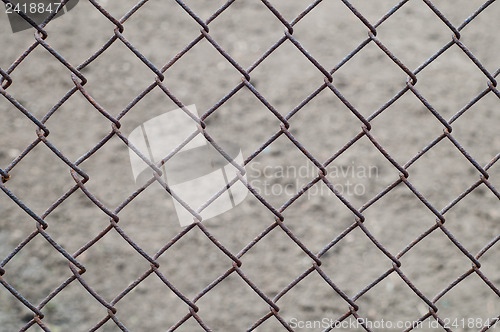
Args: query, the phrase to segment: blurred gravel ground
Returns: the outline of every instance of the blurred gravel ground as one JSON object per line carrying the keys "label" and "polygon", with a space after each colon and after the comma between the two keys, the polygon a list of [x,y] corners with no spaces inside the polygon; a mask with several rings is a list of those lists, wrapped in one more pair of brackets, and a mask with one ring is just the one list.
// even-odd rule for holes
{"label": "blurred gravel ground", "polygon": [[[165,73],[165,84],[186,105],[195,104],[200,113],[208,109],[240,82],[241,75],[204,39]],[[124,36],[157,67],[161,67],[199,34],[199,25],[173,1],[150,1],[125,23]],[[284,27],[260,1],[237,1],[210,25],[210,35],[245,69],[283,35]],[[405,86],[406,75],[372,42],[334,75],[334,85],[365,117],[373,113]],[[326,69],[331,69],[366,38],[366,28],[341,1],[323,2],[294,27],[294,36]],[[412,71],[450,40],[452,33],[422,1],[411,0],[377,29],[377,37]],[[450,118],[487,86],[487,79],[457,46],[453,46],[418,75],[417,89],[446,120]],[[154,81],[155,75],[119,41],[82,72],[88,80],[87,91],[113,116],[121,112],[130,101]],[[323,75],[288,41],[252,72],[252,83],[281,114],[287,114],[323,82]],[[292,134],[320,161],[326,160],[360,131],[361,122],[327,89],[289,120]],[[442,132],[442,126],[412,93],[408,93],[372,121],[372,134],[400,164],[404,164]],[[158,259],[161,272],[190,299],[230,267],[231,261],[214,246],[201,231],[194,229]],[[367,229],[392,253],[397,253],[436,221],[431,212],[402,184],[365,211]],[[450,142],[445,139],[409,168],[411,182],[439,211],[479,178],[477,171]],[[312,264],[311,259],[278,227],[242,257],[242,270],[271,299]],[[218,140],[240,146],[246,158],[279,129],[279,122],[248,90],[242,89],[207,120],[208,130]],[[7,187],[39,215],[75,184],[66,165],[41,143],[12,171]],[[78,258],[88,268],[83,278],[108,302],[150,267],[116,232],[111,232]],[[299,199],[285,213],[286,226],[315,254],[353,222],[352,214],[337,198],[318,186]],[[39,119],[73,86],[69,71],[40,46],[12,73],[13,84],[7,91]],[[470,268],[470,262],[439,230],[431,234],[402,258],[402,270],[429,299]],[[323,269],[348,296],[353,296],[392,266],[389,260],[357,228],[323,256]],[[7,264],[4,279],[35,305],[71,275],[66,260],[39,235]],[[81,1],[73,10],[47,25],[48,43],[73,65],[81,64],[113,34],[113,26],[88,1]],[[180,231],[171,199],[159,186],[150,187],[120,213],[120,225],[127,234],[151,256]],[[187,306],[153,274],[116,305],[117,316],[130,331],[165,331],[188,312]],[[270,308],[234,273],[197,302],[201,318],[215,331],[245,331]],[[109,133],[110,123],[77,92],[47,121],[51,141],[73,162]],[[370,175],[329,174],[329,180],[345,188],[358,185],[358,193],[344,193],[357,209],[396,179],[399,173],[364,136],[331,165],[337,170],[374,170]],[[447,227],[473,255],[500,233],[500,211],[498,199],[483,184],[447,213]],[[292,195],[276,190],[289,184],[296,191],[318,173],[307,172],[298,178],[288,174],[276,174],[277,170],[305,167],[307,159],[283,136],[247,166],[248,178],[274,207],[282,206]],[[126,147],[116,136],[80,167],[91,177],[86,187],[112,210],[136,189]],[[79,190],[47,217],[48,233],[71,254],[109,225],[109,219]],[[453,124],[453,135],[482,166],[500,152],[498,99],[491,92]],[[358,300],[360,316],[373,320],[412,321],[422,316],[429,309],[394,272]],[[336,318],[348,311],[348,305],[314,272],[278,301],[284,319],[312,320]],[[108,313],[76,280],[44,307],[45,321],[52,331],[87,331]],[[236,253],[273,222],[273,215],[250,194],[240,206],[205,222],[208,228],[231,252]],[[440,318],[491,318],[500,315],[500,298],[474,273],[437,302]],[[461,40],[492,73],[500,66],[500,4],[496,1],[463,30]],[[35,126],[4,98],[0,98],[0,168],[4,168],[36,138]],[[3,193],[0,197],[0,256],[1,260],[35,229],[34,222]],[[136,105],[120,122],[125,135],[144,122],[177,107],[157,88]],[[0,67],[6,69],[34,40],[32,30],[12,34],[5,14],[0,16]],[[34,316],[5,289],[0,287],[0,331],[17,331]],[[478,0],[432,1],[456,27],[483,3]],[[350,1],[372,24],[396,5],[398,1]],[[500,287],[499,252],[497,244],[481,258],[483,272],[496,287]],[[310,1],[273,0],[273,4],[290,21],[309,5]],[[191,1],[185,1],[203,20],[209,17],[224,1]],[[100,1],[114,17],[122,17],[135,1]],[[258,331],[282,331],[280,323],[271,317]],[[500,189],[500,165],[489,169],[491,183]],[[202,331],[191,318],[178,331]],[[100,331],[118,331],[111,320]],[[453,331],[477,331],[466,327]]]}

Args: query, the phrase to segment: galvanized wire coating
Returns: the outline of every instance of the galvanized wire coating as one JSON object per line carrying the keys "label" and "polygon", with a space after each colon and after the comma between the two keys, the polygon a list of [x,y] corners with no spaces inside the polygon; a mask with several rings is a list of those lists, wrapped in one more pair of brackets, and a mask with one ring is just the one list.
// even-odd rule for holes
{"label": "galvanized wire coating", "polygon": [[[479,164],[453,135],[453,123],[488,93],[500,97],[496,79],[500,71],[489,72],[461,39],[460,31],[491,5],[495,0],[487,1],[459,26],[455,27],[439,10],[431,0],[422,0],[449,29],[450,41],[412,72],[377,36],[377,29],[410,0],[403,0],[373,24],[349,1],[341,0],[366,27],[367,38],[332,69],[326,68],[302,46],[301,42],[294,34],[294,26],[317,7],[322,1],[316,0],[293,20],[288,22],[269,0],[261,0],[283,26],[284,34],[249,67],[245,69],[210,35],[210,24],[226,11],[236,0],[228,1],[205,21],[180,0],[175,1],[200,27],[199,35],[166,64],[159,69],[125,37],[126,21],[149,0],[142,0],[120,19],[113,17],[95,0],[88,0],[115,28],[109,32],[109,41],[80,65],[70,64],[48,41],[45,27],[56,14],[51,15],[39,26],[25,14],[19,13],[34,28],[34,43],[7,69],[0,69],[0,94],[37,126],[36,138],[20,155],[4,168],[0,168],[0,189],[34,220],[35,230],[14,249],[0,264],[0,283],[33,313],[33,317],[20,331],[24,331],[35,325],[48,332],[50,328],[44,321],[44,307],[71,283],[78,283],[105,308],[106,313],[99,322],[93,322],[90,331],[95,331],[111,320],[124,332],[128,329],[117,316],[116,304],[150,275],[154,274],[186,304],[186,315],[168,330],[174,331],[190,319],[194,319],[206,331],[212,330],[198,313],[197,303],[202,297],[209,296],[212,289],[231,275],[238,275],[269,307],[269,312],[247,328],[252,332],[268,319],[276,319],[286,331],[294,331],[280,313],[280,299],[310,274],[315,273],[345,301],[345,314],[336,319],[341,321],[358,316],[359,307],[357,300],[390,275],[395,273],[418,296],[429,310],[419,321],[433,317],[445,328],[436,302],[470,275],[475,274],[499,297],[500,291],[481,269],[481,257],[499,241],[500,234],[476,253],[468,251],[446,226],[446,213],[479,186],[484,185],[500,200],[500,194],[490,181],[488,171],[500,158],[500,152],[486,165]],[[166,156],[156,164],[132,145],[120,131],[121,121],[141,99],[154,89],[160,90],[191,117],[210,144],[237,169],[237,176],[229,181],[229,186],[220,189],[219,193],[204,204],[205,209],[221,194],[239,181],[275,216],[268,226],[238,253],[231,252],[209,232],[200,215],[201,211],[183,201],[162,178],[161,168],[173,155]],[[172,92],[164,81],[165,75],[172,66],[202,40],[207,40],[241,75],[241,81],[218,102],[198,117],[192,114]],[[248,89],[280,123],[275,133],[240,165],[234,162],[205,129],[205,121],[241,89]],[[120,226],[120,212],[154,182],[160,183],[165,190],[191,213],[195,221],[167,243],[153,256],[148,255]],[[369,44],[375,44],[407,76],[405,86],[381,107],[368,117],[363,116],[336,87],[335,73]],[[85,88],[88,79],[81,72],[107,50],[114,43],[121,43],[145,64],[144,69],[153,72],[156,78],[115,118],[95,100]],[[484,90],[448,121],[423,97],[418,88],[418,74],[453,45],[457,45],[484,76]],[[317,175],[294,196],[281,206],[273,206],[244,178],[245,167],[280,136],[289,139],[317,168]],[[286,115],[281,115],[252,82],[252,72],[287,40],[295,46],[302,54],[324,77],[315,91]],[[117,136],[150,166],[153,176],[117,207],[111,207],[101,203],[85,185],[90,178],[79,166],[104,146],[113,136]],[[346,144],[326,160],[319,160],[292,135],[290,120],[323,90],[331,90],[359,121],[359,133],[353,137],[345,137]],[[403,165],[397,162],[371,132],[373,120],[406,93],[414,94],[442,126],[443,132],[429,142],[427,146]],[[357,210],[327,177],[327,167],[362,137],[366,137],[373,145],[393,166],[399,178]],[[417,237],[398,253],[389,252],[364,225],[364,212],[398,186],[405,186],[435,215],[435,224]],[[193,298],[187,298],[159,269],[158,257],[169,254],[170,247],[194,228],[198,228],[232,263],[227,266],[227,270]],[[288,228],[284,212],[293,208],[294,202],[320,181],[324,183],[352,213],[352,224],[316,254],[312,251]],[[449,140],[453,145],[477,171],[477,180],[464,192],[453,200],[443,210],[438,210],[414,186],[411,179],[411,166],[442,140]],[[37,215],[9,189],[10,171],[39,144],[45,144],[53,153],[55,157],[65,162],[74,181],[74,186],[49,207],[42,215]],[[108,302],[85,281],[86,268],[78,258],[109,232],[117,232],[151,267],[112,300]],[[311,266],[293,280],[273,298],[265,294],[246,274],[241,258],[274,229],[281,229],[311,260]],[[390,268],[351,298],[321,269],[322,257],[354,229],[359,229],[393,263]],[[402,270],[401,258],[432,232],[441,232],[470,260],[470,267],[464,270],[462,275],[432,298],[426,297]],[[36,237],[41,236],[67,260],[72,275],[38,304],[31,303],[1,276],[9,269],[9,261]],[[40,120],[8,92],[8,87],[17,83],[11,76],[16,69],[37,48],[43,48],[66,67],[74,85]],[[71,96],[80,93],[110,126],[109,134],[86,153],[76,160],[69,160],[50,140],[50,129],[45,124]],[[51,226],[44,220],[76,191],[82,191],[91,202],[109,216],[109,225],[97,236],[91,239],[75,253],[69,253],[45,231]],[[484,326],[480,331],[487,331],[500,317],[491,317],[490,325]],[[72,0],[64,0],[63,6]]]}

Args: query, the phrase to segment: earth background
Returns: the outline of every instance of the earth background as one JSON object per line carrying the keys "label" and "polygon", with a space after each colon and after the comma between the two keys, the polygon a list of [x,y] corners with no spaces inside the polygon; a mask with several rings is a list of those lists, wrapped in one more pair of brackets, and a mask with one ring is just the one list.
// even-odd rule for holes
{"label": "earth background", "polygon": [[[124,36],[159,69],[200,34],[200,26],[174,1],[150,0],[124,23]],[[203,114],[241,81],[241,74],[204,39],[165,72],[165,85],[186,105],[194,105]],[[285,27],[261,1],[238,0],[209,25],[212,38],[246,69],[283,35]],[[324,0],[295,26],[293,36],[329,71],[367,37],[367,27],[340,1]],[[336,88],[365,116],[372,114],[404,87],[407,75],[372,42],[333,75]],[[411,0],[377,29],[377,38],[412,71],[452,39],[452,32],[423,1]],[[119,40],[81,72],[88,80],[85,89],[103,108],[116,117],[156,76]],[[284,116],[324,82],[324,75],[288,40],[251,73],[251,83]],[[417,89],[446,120],[451,117],[488,86],[486,77],[455,44],[418,74]],[[325,161],[361,131],[362,123],[327,88],[290,119],[290,132],[320,161]],[[402,165],[443,132],[443,126],[410,91],[372,121],[372,136]],[[158,259],[161,273],[190,299],[231,267],[231,261],[196,227]],[[440,211],[478,179],[480,174],[449,140],[444,139],[408,169],[410,182]],[[364,212],[366,228],[394,255],[435,223],[435,217],[403,183]],[[279,129],[280,121],[245,87],[207,119],[207,129],[223,147],[227,142],[240,147],[245,159]],[[328,180],[342,188],[347,199],[358,209],[399,177],[398,172],[365,136],[330,164]],[[78,258],[87,270],[81,277],[108,302],[149,269],[149,263],[113,230]],[[323,185],[318,184],[284,211],[285,224],[315,254],[353,223],[353,214]],[[41,143],[13,169],[6,186],[39,216],[75,184],[67,165]],[[312,265],[312,261],[278,226],[241,258],[243,272],[271,298]],[[296,191],[317,175],[307,158],[283,135],[247,165],[247,178],[274,207],[282,206],[293,195],[277,190],[287,185]],[[471,267],[471,261],[438,229],[401,257],[402,271],[427,298],[433,297]],[[69,71],[42,47],[37,47],[12,74],[13,84],[6,90],[40,120],[73,85]],[[351,298],[392,266],[390,260],[357,228],[322,256],[322,270]],[[71,275],[66,259],[38,235],[7,264],[3,278],[35,306]],[[143,249],[152,256],[180,231],[172,200],[159,185],[152,185],[121,212],[119,226]],[[235,272],[197,302],[201,319],[215,331],[244,331],[269,311],[269,307]],[[48,43],[72,65],[81,64],[113,35],[113,25],[87,1],[81,1],[74,9],[47,25]],[[153,274],[116,305],[118,319],[131,331],[165,331],[188,313],[188,307]],[[50,130],[49,141],[74,162],[110,132],[110,123],[77,92],[45,123]],[[446,213],[446,226],[474,256],[500,233],[500,210],[498,198],[483,184]],[[127,146],[116,136],[80,167],[91,177],[86,187],[112,211],[138,187],[132,175]],[[48,234],[69,252],[73,253],[109,225],[109,219],[79,189],[46,218]],[[490,92],[453,123],[453,136],[483,167],[500,152],[500,106],[498,97]],[[428,307],[394,272],[357,300],[359,315],[370,320],[413,321],[428,312]],[[286,321],[338,318],[350,308],[317,273],[312,273],[277,302]],[[250,193],[240,206],[204,222],[210,232],[232,253],[238,252],[274,221],[272,213]],[[43,308],[45,324],[53,331],[87,331],[108,314],[106,310],[75,280]],[[490,319],[500,314],[500,298],[474,273],[437,302],[441,319]],[[495,2],[461,31],[461,40],[492,74],[500,66],[500,3]],[[0,166],[2,170],[36,138],[35,125],[4,99],[0,97]],[[4,258],[36,228],[33,220],[2,193],[0,197],[0,259]],[[157,87],[120,120],[124,136],[144,122],[177,106]],[[5,70],[34,42],[33,30],[12,33],[6,14],[0,17],[0,67]],[[0,287],[0,331],[19,331],[34,315],[4,288]],[[434,0],[435,4],[456,27],[484,3],[476,0]],[[395,0],[350,1],[372,24],[397,4]],[[500,287],[499,250],[498,244],[481,257],[481,270],[496,287]],[[272,0],[273,4],[289,22],[309,5],[309,1]],[[185,1],[203,20],[211,16],[225,1]],[[99,1],[116,18],[122,17],[136,1]],[[280,331],[285,329],[272,317],[256,331]],[[496,164],[488,171],[492,185],[500,189],[500,165]],[[194,319],[190,318],[178,331],[202,331]],[[309,164],[309,170],[299,176],[278,170],[296,170]],[[100,331],[119,331],[111,319]],[[480,328],[458,327],[453,331],[476,331]],[[358,193],[346,191],[357,185]],[[42,331],[36,325],[28,331]]]}

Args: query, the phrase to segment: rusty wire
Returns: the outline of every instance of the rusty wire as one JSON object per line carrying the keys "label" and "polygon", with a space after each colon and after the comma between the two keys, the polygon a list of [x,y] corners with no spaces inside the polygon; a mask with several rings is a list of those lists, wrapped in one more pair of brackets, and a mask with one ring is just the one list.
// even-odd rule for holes
{"label": "rusty wire", "polygon": [[[500,158],[500,153],[485,165],[480,165],[453,136],[452,124],[484,96],[491,93],[500,98],[496,79],[500,70],[490,73],[461,40],[460,31],[491,5],[495,0],[487,1],[459,26],[455,27],[430,0],[422,0],[448,28],[451,34],[449,42],[412,72],[377,37],[377,28],[405,5],[409,0],[402,0],[373,25],[347,0],[341,0],[366,27],[369,36],[332,69],[327,69],[305,50],[294,34],[294,26],[323,1],[315,1],[289,23],[268,0],[261,0],[285,28],[284,35],[247,69],[242,68],[217,42],[210,34],[210,24],[236,1],[230,0],[204,21],[181,0],[175,0],[200,26],[200,34],[174,57],[161,68],[157,68],[127,40],[123,34],[128,19],[149,0],[142,0],[120,19],[113,17],[95,0],[88,0],[100,13],[115,26],[108,41],[82,64],[75,66],[62,57],[46,40],[48,35],[44,28],[55,17],[55,12],[39,25],[23,13],[19,15],[34,27],[35,41],[7,70],[0,69],[0,93],[16,108],[37,126],[37,138],[15,159],[6,167],[0,170],[1,178],[0,189],[35,221],[36,229],[13,250],[0,264],[0,283],[33,313],[33,317],[20,331],[24,331],[35,325],[46,331],[51,331],[44,321],[44,307],[70,283],[79,282],[108,312],[99,322],[93,322],[90,331],[95,331],[111,319],[124,332],[128,328],[117,318],[115,305],[150,275],[154,274],[186,304],[186,315],[168,330],[174,331],[190,318],[194,318],[203,329],[212,331],[198,313],[197,301],[208,295],[216,285],[232,274],[237,274],[269,307],[269,312],[249,327],[248,331],[254,330],[267,320],[273,317],[279,321],[285,330],[294,331],[280,314],[279,300],[309,274],[316,272],[329,286],[345,300],[346,313],[336,320],[343,321],[350,317],[358,318],[358,299],[391,274],[396,273],[428,307],[428,312],[420,318],[420,322],[433,317],[448,331],[438,313],[437,301],[471,274],[477,274],[496,295],[500,297],[500,291],[481,270],[481,258],[500,238],[499,234],[477,253],[470,253],[445,226],[445,214],[475,189],[483,184],[499,199],[500,194],[489,181],[488,171]],[[193,118],[206,138],[238,171],[238,176],[231,180],[228,187],[222,188],[218,195],[240,180],[258,200],[275,215],[274,221],[238,253],[232,253],[215,238],[204,225],[198,211],[184,203],[161,178],[161,167],[173,154],[155,164],[130,144],[120,131],[121,121],[143,97],[155,88],[159,87],[170,99]],[[164,82],[164,76],[171,66],[205,38],[242,76],[241,81],[219,101],[197,118],[170,91]],[[281,123],[272,136],[240,165],[236,164],[205,130],[205,121],[238,91],[245,88],[252,92]],[[193,215],[195,221],[167,243],[153,256],[148,255],[119,226],[119,212],[156,180]],[[370,42],[379,47],[407,76],[405,87],[368,117],[364,117],[335,87],[335,73]],[[81,72],[108,49],[114,42],[122,43],[156,75],[156,79],[115,117],[98,104],[85,89],[87,80]],[[284,117],[260,93],[252,83],[251,74],[266,58],[286,41],[290,41],[324,76],[324,82],[318,82],[318,88]],[[280,136],[285,136],[317,167],[318,175],[281,207],[274,207],[246,181],[244,167]],[[346,144],[325,161],[317,160],[290,132],[289,120],[324,89],[330,89],[360,121],[360,131],[355,137],[346,140]],[[453,45],[457,45],[484,76],[486,88],[449,120],[444,119],[418,91],[418,74]],[[85,186],[90,177],[78,166],[105,145],[115,135],[134,150],[151,168],[154,175],[116,208],[105,206]],[[443,126],[443,133],[428,143],[426,147],[403,165],[397,163],[371,133],[371,121],[387,109],[406,92],[413,93]],[[399,178],[357,210],[326,177],[326,167],[365,135],[399,173]],[[398,253],[390,253],[364,226],[365,217],[362,213],[398,185],[406,186],[436,217],[435,224],[420,235]],[[186,297],[159,270],[158,257],[167,254],[171,246],[194,228],[198,228],[232,261],[227,270],[193,298]],[[353,223],[319,252],[314,254],[300,241],[288,227],[283,212],[291,207],[298,198],[319,182],[323,182],[352,213]],[[110,302],[106,302],[84,279],[86,267],[77,259],[106,234],[112,231],[116,232],[150,263],[150,268]],[[37,215],[8,189],[9,172],[40,143],[45,144],[59,159],[66,163],[75,182],[74,186],[54,203],[41,215]],[[411,166],[438,143],[447,138],[477,171],[478,180],[441,210],[436,209],[411,183]],[[269,297],[245,275],[241,258],[274,228],[281,228],[312,260],[312,266],[294,279],[273,298]],[[37,119],[7,91],[11,84],[17,84],[10,76],[36,47],[43,47],[69,70],[74,86],[49,111],[42,119]],[[422,240],[434,231],[443,232],[449,239],[470,261],[471,267],[433,298],[426,297],[401,270],[401,258]],[[323,256],[356,227],[360,229],[392,263],[392,267],[350,299],[321,268]],[[37,305],[31,303],[2,277],[8,267],[8,262],[39,234],[66,258],[73,275],[50,293]],[[75,161],[68,160],[49,140],[49,129],[44,124],[74,93],[81,93],[93,107],[109,121],[111,128],[109,134],[85,154]],[[109,225],[75,253],[70,254],[45,231],[50,225],[44,219],[77,190],[82,191],[93,203],[109,216]],[[495,317],[480,331],[486,331],[499,319]],[[217,199],[217,194],[206,205]],[[72,0],[64,0],[63,6]]]}

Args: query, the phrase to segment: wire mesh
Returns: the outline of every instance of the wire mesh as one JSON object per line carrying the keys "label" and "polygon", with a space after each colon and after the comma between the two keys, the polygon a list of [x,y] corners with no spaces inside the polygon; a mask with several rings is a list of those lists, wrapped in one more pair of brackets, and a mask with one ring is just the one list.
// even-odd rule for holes
{"label": "wire mesh", "polygon": [[[197,303],[203,298],[210,297],[213,289],[230,276],[238,276],[269,308],[268,312],[248,327],[248,331],[256,330],[268,320],[276,320],[284,330],[295,331],[289,321],[280,312],[280,300],[311,274],[317,274],[325,284],[343,299],[344,314],[336,319],[334,323],[361,318],[359,300],[392,274],[398,276],[426,307],[426,312],[417,321],[436,320],[443,329],[452,331],[440,315],[438,301],[449,292],[459,287],[471,275],[477,275],[496,296],[500,296],[498,287],[481,268],[481,258],[495,246],[500,238],[498,234],[478,252],[472,252],[462,245],[446,224],[446,214],[479,187],[485,188],[500,199],[500,194],[490,180],[489,171],[500,158],[499,153],[485,165],[481,165],[454,135],[453,124],[475,104],[487,96],[500,97],[496,79],[500,71],[489,72],[461,38],[461,31],[492,5],[494,0],[486,1],[460,25],[455,27],[432,0],[422,0],[447,27],[451,36],[448,42],[413,71],[377,37],[377,30],[397,12],[407,4],[409,0],[400,1],[374,24],[348,0],[341,1],[364,26],[369,36],[332,68],[326,67],[306,50],[294,33],[295,25],[316,10],[321,10],[321,0],[316,0],[289,22],[269,0],[260,0],[280,23],[285,33],[245,70],[212,36],[210,26],[237,1],[229,0],[205,20],[181,0],[175,2],[199,25],[200,33],[160,69],[125,37],[127,21],[149,1],[142,0],[120,18],[114,17],[97,0],[88,0],[98,12],[101,20],[108,20],[112,25],[108,41],[80,65],[72,64],[52,46],[46,27],[55,16],[55,12],[38,26],[28,15],[20,12],[20,16],[33,27],[35,41],[6,69],[0,69],[1,94],[18,111],[37,126],[35,139],[9,164],[0,169],[2,192],[33,220],[35,228],[0,264],[0,284],[31,312],[32,316],[20,330],[25,331],[36,325],[46,332],[52,330],[44,320],[46,310],[55,297],[72,284],[78,284],[102,306],[102,320],[88,323],[89,331],[95,331],[112,321],[120,330],[127,331],[127,327],[118,314],[117,305],[151,275],[155,276],[185,304],[185,315],[169,331],[180,329],[189,321],[195,321],[203,330],[210,331],[214,329],[205,321]],[[201,208],[187,204],[163,179],[163,165],[168,163],[181,147],[158,162],[141,153],[122,132],[122,122],[139,102],[154,90],[160,90],[191,118],[197,126],[199,132],[236,170],[236,176]],[[166,80],[170,68],[202,41],[207,41],[241,76],[241,81],[231,88],[222,99],[198,116],[192,113],[171,90]],[[206,122],[239,91],[245,89],[253,94],[279,123],[274,134],[244,160],[242,164],[236,163],[206,129]],[[153,183],[158,183],[193,216],[193,222],[165,244],[153,255],[148,254],[120,225],[120,212],[135,200]],[[399,68],[406,78],[405,86],[369,116],[365,116],[340,91],[336,83],[336,73],[357,54],[363,52],[368,45],[375,45]],[[87,79],[84,72],[115,43],[121,43],[156,77],[116,116],[105,109],[86,89]],[[427,100],[418,88],[419,74],[453,46],[457,46],[484,77],[484,88],[464,107],[448,120]],[[321,73],[323,81],[317,82],[317,89],[284,116],[260,91],[252,79],[252,74],[265,60],[285,43],[293,45],[311,65]],[[245,167],[280,138],[286,138],[314,165],[317,175],[281,206],[274,206],[245,177]],[[404,164],[399,163],[372,134],[373,120],[383,113],[405,94],[413,94],[442,127],[442,133],[435,137],[419,152]],[[236,183],[242,183],[248,190],[273,216],[266,228],[240,251],[235,253],[225,247],[207,227],[200,213]],[[290,120],[323,91],[332,92],[359,121],[359,133],[353,137],[345,137],[345,144],[325,160],[320,160],[291,133],[293,125]],[[102,203],[87,185],[91,178],[80,165],[95,156],[113,137],[117,137],[146,163],[152,172],[151,178],[115,207]],[[365,212],[396,187],[407,187],[435,217],[435,223],[397,253],[389,251],[365,225]],[[328,178],[328,167],[362,138],[367,138],[393,168],[399,178],[358,208]],[[226,271],[193,297],[184,294],[160,269],[159,258],[170,254],[173,245],[195,229],[200,230],[229,261]],[[412,166],[440,142],[447,140],[457,149],[476,171],[477,180],[442,209],[437,208],[420,192],[411,180]],[[285,211],[293,213],[295,201],[322,182],[351,213],[353,223],[318,252],[311,250],[287,225]],[[87,268],[80,258],[110,232],[115,232],[150,265],[138,278],[109,302],[84,278]],[[52,151],[54,158],[64,162],[75,184],[41,214],[37,214],[9,188],[9,181],[15,181],[11,174],[18,164],[39,145],[44,145]],[[273,296],[268,295],[246,274],[243,257],[261,242],[274,229],[282,231],[310,258],[310,267],[297,276]],[[45,50],[66,68],[74,85],[40,120],[9,92],[9,87],[25,82],[16,82],[14,71],[40,47]],[[424,294],[405,272],[402,258],[433,232],[442,232],[470,263],[461,275],[432,298]],[[337,244],[355,230],[360,230],[390,262],[391,267],[353,296],[349,296],[322,268],[323,257],[333,251]],[[9,269],[9,262],[32,241],[42,238],[67,261],[71,276],[45,296],[38,304],[32,303],[15,287],[15,282],[2,277]],[[46,124],[70,98],[79,93],[111,127],[108,134],[86,153],[75,160],[68,157],[50,140],[51,127]],[[109,225],[74,253],[69,252],[48,233],[52,226],[45,220],[76,192],[82,192],[90,202],[109,217]],[[474,330],[482,331],[493,329],[500,316],[495,316]],[[362,323],[363,330],[370,331],[375,329]],[[181,145],[186,145],[194,137],[189,137]],[[72,0],[64,0],[61,9]],[[323,330],[328,331],[335,329],[333,325]]]}

